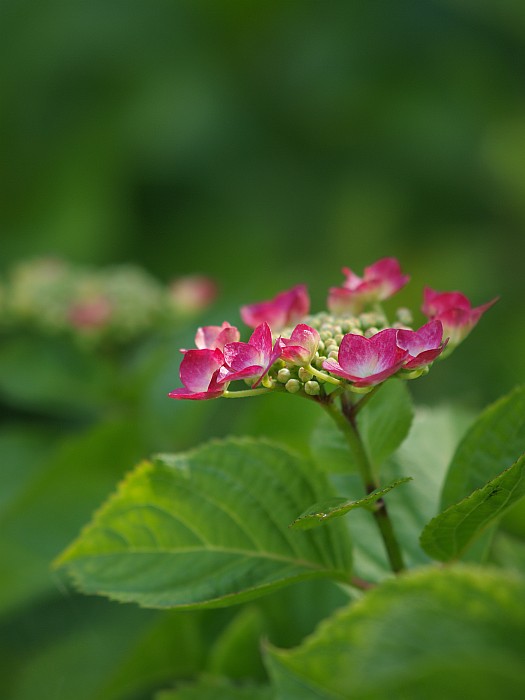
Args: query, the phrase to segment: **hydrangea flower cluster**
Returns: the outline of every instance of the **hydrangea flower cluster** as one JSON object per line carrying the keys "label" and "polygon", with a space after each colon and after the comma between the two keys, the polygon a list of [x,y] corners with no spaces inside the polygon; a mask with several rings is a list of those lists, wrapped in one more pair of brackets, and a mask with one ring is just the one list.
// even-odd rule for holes
{"label": "hydrangea flower cluster", "polygon": [[51,334],[71,334],[89,347],[109,343],[121,344],[130,342],[157,327],[170,324],[175,320],[189,317],[210,305],[216,295],[216,284],[207,278],[197,276],[183,277],[174,280],[166,287],[140,268],[128,264],[101,269],[93,269],[72,264],[60,259],[42,258],[18,263],[9,270],[0,300],[0,328],[15,329],[25,327]]}
{"label": "hydrangea flower cluster", "polygon": [[[410,281],[395,258],[384,258],[366,268],[362,279],[348,268],[343,269],[345,280],[341,287],[330,288],[327,304],[328,311],[309,315],[310,302],[306,286],[300,285],[280,293],[274,299],[240,308],[243,321],[255,330],[247,342],[241,342],[239,330],[225,321],[222,325],[199,328],[195,340],[197,349],[186,350],[179,371],[183,386],[169,393],[170,398],[199,400],[221,397],[238,397],[276,390],[322,398],[338,388],[364,394],[394,375],[408,380],[426,374],[434,361],[450,351],[466,337],[484,313],[497,299],[476,308],[460,292],[438,292],[426,287],[422,310],[429,320],[417,330],[412,328],[412,315],[408,309],[398,308],[395,321],[391,326],[379,303],[390,297]],[[229,384],[242,379],[251,389],[230,391]]]}

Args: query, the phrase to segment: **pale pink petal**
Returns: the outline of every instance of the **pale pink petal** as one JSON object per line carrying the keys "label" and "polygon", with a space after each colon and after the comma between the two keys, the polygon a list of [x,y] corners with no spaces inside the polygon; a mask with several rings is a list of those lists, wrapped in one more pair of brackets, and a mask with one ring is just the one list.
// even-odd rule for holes
{"label": "pale pink petal", "polygon": [[269,326],[265,321],[256,327],[249,340],[249,344],[255,347],[258,351],[261,358],[264,358],[263,362],[266,362],[272,351],[272,334]]}

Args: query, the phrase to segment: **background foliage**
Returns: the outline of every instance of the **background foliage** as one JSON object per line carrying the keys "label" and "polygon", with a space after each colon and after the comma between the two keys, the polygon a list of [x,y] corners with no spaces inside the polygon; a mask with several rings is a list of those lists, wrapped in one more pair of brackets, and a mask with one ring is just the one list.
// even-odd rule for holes
{"label": "background foliage", "polygon": [[[178,348],[189,345],[196,323],[238,319],[238,304],[265,298],[300,281],[309,284],[315,311],[323,306],[327,287],[341,281],[340,268],[347,264],[358,271],[381,256],[396,255],[413,280],[395,301],[418,308],[423,285],[464,291],[477,305],[499,294],[503,297],[450,360],[411,387],[420,403],[455,402],[454,426],[467,424],[469,414],[507,392],[525,374],[525,329],[522,323],[525,210],[525,99],[525,18],[521,0],[454,0],[353,2],[202,0],[105,1],[7,0],[0,8],[0,148],[2,272],[18,259],[52,254],[93,266],[129,262],[142,265],[163,283],[180,274],[199,272],[216,278],[222,294],[212,309],[115,357],[91,355],[59,338],[42,338],[27,331],[2,343],[0,354],[0,460],[3,486],[0,498],[0,550],[5,571],[0,588],[0,673],[4,696],[19,700],[36,697],[92,699],[149,697],[151,689],[204,670],[236,677],[263,678],[257,642],[262,634],[278,647],[293,646],[343,600],[331,583],[309,582],[233,610],[159,614],[68,593],[49,565],[132,464],[156,451],[189,449],[207,436],[266,435],[305,452],[316,416],[313,407],[300,405],[293,416],[279,396],[260,401],[180,405],[165,398],[177,382]],[[501,540],[500,557],[518,561],[510,540]],[[231,662],[240,647],[245,651],[242,668]],[[521,532],[522,520],[514,515],[514,532]]]}

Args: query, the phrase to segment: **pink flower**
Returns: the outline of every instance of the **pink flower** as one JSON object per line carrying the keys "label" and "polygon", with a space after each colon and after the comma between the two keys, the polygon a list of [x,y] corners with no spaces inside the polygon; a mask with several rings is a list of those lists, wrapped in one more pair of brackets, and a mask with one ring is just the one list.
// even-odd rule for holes
{"label": "pink flower", "polygon": [[485,311],[498,301],[498,297],[479,307],[473,308],[468,298],[460,292],[438,292],[426,286],[424,293],[424,302],[421,310],[431,319],[438,319],[442,322],[444,335],[450,337],[450,345],[457,345],[466,337],[477,323]]}
{"label": "pink flower", "polygon": [[302,366],[309,364],[312,360],[317,350],[320,340],[319,334],[316,330],[305,324],[299,324],[293,331],[289,339],[281,339],[282,347],[282,358],[287,361],[297,365]]}
{"label": "pink flower", "polygon": [[410,279],[408,275],[403,275],[398,261],[394,258],[383,258],[365,269],[363,278],[358,277],[348,268],[343,268],[346,279],[342,287],[333,287],[329,290],[328,305],[329,310],[334,313],[342,313],[347,312],[360,313],[364,306],[370,303],[387,299],[404,286]]}
{"label": "pink flower", "polygon": [[396,342],[398,330],[394,329],[386,329],[379,332],[370,338],[354,334],[347,334],[342,339],[338,355],[338,362],[330,359],[323,361],[323,368],[333,374],[353,383],[358,387],[372,386],[383,381],[398,371],[403,365],[409,355],[408,351],[400,348]]}
{"label": "pink flower", "polygon": [[198,328],[195,338],[195,343],[198,349],[218,349],[223,350],[226,344],[238,341],[240,338],[240,334],[237,328],[225,321],[221,326],[207,326]]}
{"label": "pink flower", "polygon": [[310,306],[309,296],[305,285],[297,285],[291,289],[280,293],[272,300],[244,306],[240,308],[241,317],[245,324],[253,328],[257,327],[261,323],[266,322],[274,332],[277,332],[286,326],[295,323],[308,313]]}
{"label": "pink flower", "polygon": [[195,313],[207,307],[213,302],[217,295],[217,286],[215,282],[209,278],[199,275],[192,275],[180,277],[172,281],[169,287],[169,298],[176,311],[185,314],[190,313]]}
{"label": "pink flower", "polygon": [[272,349],[272,335],[268,324],[264,322],[257,326],[248,342],[235,342],[227,344],[224,348],[225,365],[221,370],[219,376],[219,383],[240,379],[257,379],[253,386],[257,386],[273,364],[280,357],[282,349],[281,340],[277,340]]}
{"label": "pink flower", "polygon": [[404,369],[415,369],[423,367],[431,363],[441,354],[447,343],[449,338],[442,343],[443,335],[443,327],[441,321],[435,319],[422,326],[418,331],[406,330],[398,330],[397,337],[397,344],[400,348],[409,351],[409,356],[404,365]]}
{"label": "pink flower", "polygon": [[223,353],[218,349],[199,349],[186,351],[180,366],[179,375],[184,386],[173,391],[168,394],[169,398],[199,400],[216,398],[222,395],[226,387],[223,383],[219,384],[217,381],[220,369],[224,363]]}

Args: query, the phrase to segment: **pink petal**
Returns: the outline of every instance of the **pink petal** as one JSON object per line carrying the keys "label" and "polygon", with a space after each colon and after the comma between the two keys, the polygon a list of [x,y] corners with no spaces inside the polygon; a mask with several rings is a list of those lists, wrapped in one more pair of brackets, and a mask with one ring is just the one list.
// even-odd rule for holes
{"label": "pink petal", "polygon": [[289,339],[282,339],[283,346],[282,357],[286,360],[301,365],[308,363],[312,360],[317,350],[320,340],[319,334],[316,330],[305,324],[299,324],[293,331]]}
{"label": "pink petal", "polygon": [[355,334],[348,334],[344,336],[340,346],[338,358],[340,370],[328,360],[323,363],[324,368],[332,367],[331,371],[353,382],[358,386],[366,386],[378,383],[392,375],[401,367],[408,356],[408,352],[398,347],[396,343],[397,329],[386,329],[369,338]]}
{"label": "pink petal", "polygon": [[435,349],[440,346],[443,336],[443,326],[440,320],[434,319],[423,326],[417,331],[400,329],[397,334],[397,343],[399,347],[409,351],[410,355],[414,357],[425,351]]}
{"label": "pink petal", "polygon": [[262,365],[260,352],[255,346],[250,343],[239,342],[235,342],[226,345],[224,349],[224,357],[226,365],[233,370],[237,372],[243,370],[248,367]]}
{"label": "pink petal", "polygon": [[308,313],[310,304],[307,290],[305,285],[298,285],[290,290],[279,293],[274,299],[251,305],[242,306],[240,311],[241,317],[245,324],[253,328],[257,327],[260,323],[265,322],[276,332],[285,326],[298,320]]}
{"label": "pink petal", "polygon": [[248,342],[257,349],[261,357],[266,359],[270,356],[272,349],[272,334],[269,325],[265,322],[258,325],[252,334]]}
{"label": "pink petal", "polygon": [[182,361],[179,372],[184,389],[174,390],[175,397],[181,398],[185,390],[188,394],[207,393],[213,378],[223,364],[224,360],[223,353],[219,350],[201,349],[187,351]]}
{"label": "pink petal", "polygon": [[218,348],[222,350],[227,343],[235,342],[240,339],[240,334],[237,328],[225,321],[221,326],[207,326],[198,328],[195,338],[195,343],[198,349],[213,349]]}
{"label": "pink petal", "polygon": [[275,343],[272,351],[267,359],[266,363],[257,381],[254,383],[253,388],[256,388],[273,365],[281,356],[283,348],[282,339],[278,338]]}

